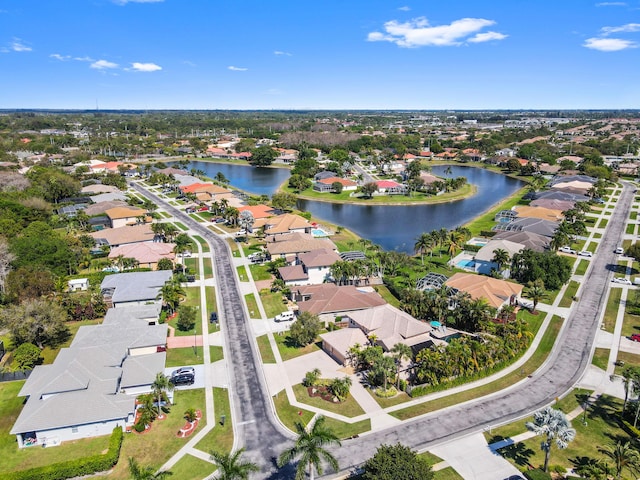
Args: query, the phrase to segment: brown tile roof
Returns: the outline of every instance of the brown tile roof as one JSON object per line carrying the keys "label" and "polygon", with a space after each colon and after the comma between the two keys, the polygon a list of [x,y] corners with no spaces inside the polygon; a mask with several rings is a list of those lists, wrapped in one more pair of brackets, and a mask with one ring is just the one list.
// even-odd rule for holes
{"label": "brown tile roof", "polygon": [[537,218],[554,222],[563,219],[562,211],[550,209],[542,207],[532,206],[517,206],[513,209],[516,211],[519,218],[527,217],[530,218]]}
{"label": "brown tile roof", "polygon": [[449,287],[468,293],[474,299],[483,298],[487,300],[488,304],[496,308],[500,307],[509,300],[512,295],[520,296],[523,289],[522,285],[493,278],[479,275],[463,273],[455,273],[445,284]]}
{"label": "brown tile roof", "polygon": [[385,300],[376,292],[372,290],[359,289],[354,286],[340,286],[330,283],[325,284],[296,287],[295,291],[297,295],[310,296],[310,300],[298,302],[299,311],[308,311],[313,314],[334,313],[363,309],[386,304]]}
{"label": "brown tile roof", "polygon": [[263,204],[259,204],[257,205],[240,207],[238,210],[241,212],[246,211],[250,211],[252,214],[254,219],[266,218],[274,216],[274,208]]}
{"label": "brown tile roof", "polygon": [[120,219],[132,217],[136,217],[146,215],[146,211],[143,209],[132,207],[117,207],[106,210],[104,213],[111,219]]}
{"label": "brown tile roof", "polygon": [[322,267],[330,266],[341,260],[340,256],[332,249],[317,249],[309,252],[300,254],[299,259],[307,268]]}
{"label": "brown tile roof", "polygon": [[336,182],[341,184],[346,187],[347,186],[355,186],[358,184],[357,183],[351,180],[338,177],[329,177],[324,179],[318,180],[318,183],[327,184],[325,185],[330,185]]}
{"label": "brown tile roof", "polygon": [[331,240],[324,238],[314,238],[307,234],[309,238],[272,242],[265,245],[270,255],[282,255],[308,252],[321,249],[336,250],[336,246]]}
{"label": "brown tile roof", "polygon": [[111,245],[119,245],[131,243],[146,242],[152,242],[154,238],[154,235],[149,224],[139,224],[141,225],[126,226],[110,229],[106,229],[90,233],[89,235],[96,239],[103,238]]}
{"label": "brown tile roof", "polygon": [[84,211],[88,216],[92,216],[104,214],[107,210],[118,207],[126,207],[127,203],[121,200],[113,200],[109,201],[101,202],[88,206]]}
{"label": "brown tile roof", "polygon": [[161,258],[175,259],[175,255],[173,251],[175,244],[169,243],[146,242],[144,243],[126,244],[112,249],[107,258],[116,258],[121,255],[127,258],[135,258],[140,264],[157,263]]}
{"label": "brown tile roof", "polygon": [[308,275],[303,269],[302,265],[295,265],[293,266],[287,266],[278,268],[278,272],[281,278],[286,282],[305,280],[308,280]]}
{"label": "brown tile roof", "polygon": [[304,218],[298,215],[290,214],[284,214],[264,219],[258,219],[254,225],[254,228],[266,227],[265,232],[268,234],[283,233],[287,233],[293,230],[311,228],[311,224]]}

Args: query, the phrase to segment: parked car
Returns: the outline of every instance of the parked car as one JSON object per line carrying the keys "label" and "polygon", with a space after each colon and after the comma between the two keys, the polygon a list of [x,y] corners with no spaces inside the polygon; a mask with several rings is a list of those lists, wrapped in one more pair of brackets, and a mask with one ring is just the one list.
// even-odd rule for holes
{"label": "parked car", "polygon": [[624,249],[623,247],[619,247],[615,249],[614,253],[619,254],[624,254]]}
{"label": "parked car", "polygon": [[614,278],[613,277],[612,282],[625,285],[632,285],[632,283],[629,279],[620,277],[622,278]]}
{"label": "parked car", "polygon": [[207,206],[203,206],[197,209],[198,212],[205,212],[209,211],[209,207]]}
{"label": "parked car", "polygon": [[593,256],[592,252],[584,250],[578,253],[579,256],[589,257],[593,257]]}
{"label": "parked car", "polygon": [[175,386],[186,385],[192,385],[195,381],[195,374],[186,373],[173,376],[168,380]]}
{"label": "parked car", "polygon": [[572,254],[577,254],[577,252],[573,249],[572,249],[568,246],[564,246],[560,248],[559,247],[558,251],[563,253]]}
{"label": "parked car", "polygon": [[630,338],[631,340],[636,342],[640,342],[640,334],[638,333],[634,333],[636,334],[632,334]]}
{"label": "parked car", "polygon": [[226,223],[226,219],[225,219],[221,217],[215,220],[215,223]]}
{"label": "parked car", "polygon": [[218,320],[218,315],[215,311],[211,313],[210,318],[210,323],[216,323]]}
{"label": "parked car", "polygon": [[192,256],[192,252],[190,251],[185,251],[181,253],[178,255],[181,257],[190,257]]}
{"label": "parked car", "polygon": [[287,321],[293,320],[295,316],[293,311],[287,311],[286,312],[282,312],[282,313],[275,316],[274,319],[276,322]]}
{"label": "parked car", "polygon": [[182,367],[177,369],[172,372],[172,377],[177,375],[184,374],[190,374],[195,375],[195,371],[194,367]]}
{"label": "parked car", "polygon": [[118,267],[116,266],[112,266],[110,267],[106,267],[101,270],[104,272],[118,273],[120,271]]}

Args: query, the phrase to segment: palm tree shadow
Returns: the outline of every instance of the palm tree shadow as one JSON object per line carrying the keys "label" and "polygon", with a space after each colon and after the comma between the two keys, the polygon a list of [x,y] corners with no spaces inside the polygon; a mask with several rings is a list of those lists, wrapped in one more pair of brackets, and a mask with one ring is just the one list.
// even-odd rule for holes
{"label": "palm tree shadow", "polygon": [[268,476],[262,477],[268,480],[289,480],[295,478],[296,472],[296,463],[289,463],[280,468],[278,467],[277,462],[277,458],[273,457],[271,460],[272,469],[268,474]]}
{"label": "palm tree shadow", "polygon": [[518,466],[523,467],[528,467],[530,464],[530,460],[535,453],[532,449],[528,447],[523,443],[520,442],[510,445],[505,446],[496,452],[500,453],[504,458],[508,458],[514,461]]}

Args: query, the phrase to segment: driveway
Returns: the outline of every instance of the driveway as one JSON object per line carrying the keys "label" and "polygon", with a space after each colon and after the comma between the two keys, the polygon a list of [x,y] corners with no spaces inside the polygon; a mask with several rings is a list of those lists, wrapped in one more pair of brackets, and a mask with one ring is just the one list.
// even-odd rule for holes
{"label": "driveway", "polygon": [[[193,385],[182,385],[174,387],[174,390],[204,389],[205,388],[204,373],[204,367],[203,363],[198,365],[186,365],[180,366],[183,367],[193,367],[195,371],[195,376]],[[170,377],[173,371],[180,367],[169,367],[164,370],[165,375]]]}
{"label": "driveway", "polygon": [[343,377],[348,375],[338,370],[342,367],[337,363],[324,351],[320,350],[284,362],[283,364],[290,384],[293,385],[301,383],[306,373],[316,368],[320,369],[322,378],[328,378]]}

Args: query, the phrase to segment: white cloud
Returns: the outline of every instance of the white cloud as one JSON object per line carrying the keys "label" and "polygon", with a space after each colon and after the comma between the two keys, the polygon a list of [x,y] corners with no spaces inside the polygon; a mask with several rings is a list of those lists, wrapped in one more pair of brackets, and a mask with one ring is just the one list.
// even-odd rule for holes
{"label": "white cloud", "polygon": [[71,57],[68,55],[63,55],[56,53],[52,54],[50,54],[49,57],[52,58],[56,59],[60,61],[66,61],[70,59]]}
{"label": "white cloud", "polygon": [[86,56],[83,57],[74,57],[73,59],[77,61],[92,62],[95,60],[90,57]]}
{"label": "white cloud", "polygon": [[270,95],[282,95],[283,92],[280,90],[275,88],[271,88],[266,91],[265,94]]}
{"label": "white cloud", "polygon": [[618,51],[630,48],[636,48],[636,43],[628,40],[612,38],[588,38],[583,45],[584,47],[605,52]]}
{"label": "white cloud", "polygon": [[[431,26],[425,17],[419,17],[403,23],[394,20],[386,22],[384,26],[385,33],[379,32],[370,32],[367,38],[368,41],[389,41],[401,47],[409,48],[427,46],[456,46],[464,43],[471,34],[478,33],[481,29],[495,24],[495,21],[479,18],[462,18],[447,25]],[[492,40],[498,40],[497,36],[502,34],[491,32]],[[475,36],[473,42],[485,41]]]}
{"label": "white cloud", "polygon": [[399,7],[398,10],[403,11],[409,11],[412,9],[408,6],[401,6],[403,7]]}
{"label": "white cloud", "polygon": [[603,35],[608,35],[614,33],[623,33],[636,32],[640,31],[640,23],[630,23],[621,26],[613,27],[606,26],[601,29]]}
{"label": "white cloud", "polygon": [[244,67],[229,66],[227,68],[232,71],[246,71],[249,69]]}
{"label": "white cloud", "polygon": [[20,39],[14,38],[10,45],[10,49],[15,52],[27,52],[32,51],[32,48],[24,44]]}
{"label": "white cloud", "polygon": [[106,69],[110,69],[117,68],[118,64],[104,60],[101,59],[94,62],[90,65],[90,68],[101,70]]}
{"label": "white cloud", "polygon": [[292,54],[288,52],[280,51],[277,50],[273,52],[275,54],[273,55],[282,56],[292,56]]}
{"label": "white cloud", "polygon": [[134,62],[130,65],[133,65],[131,69],[136,71],[143,72],[152,72],[162,70],[162,67],[156,64],[152,63],[144,63]]}
{"label": "white cloud", "polygon": [[193,62],[188,60],[184,60],[182,63],[186,65],[191,67],[195,67],[197,66],[196,63]]}
{"label": "white cloud", "polygon": [[501,40],[505,39],[509,35],[502,34],[497,32],[489,31],[490,32],[480,33],[476,34],[475,36],[468,39],[468,41],[474,43],[478,43],[496,40]]}
{"label": "white cloud", "polygon": [[601,2],[596,4],[596,7],[619,6],[627,6],[627,3],[623,2]]}
{"label": "white cloud", "polygon": [[165,1],[163,0],[113,0],[113,3],[120,5],[125,5],[128,3],[159,3]]}

